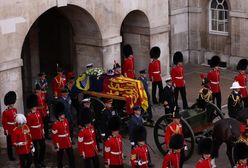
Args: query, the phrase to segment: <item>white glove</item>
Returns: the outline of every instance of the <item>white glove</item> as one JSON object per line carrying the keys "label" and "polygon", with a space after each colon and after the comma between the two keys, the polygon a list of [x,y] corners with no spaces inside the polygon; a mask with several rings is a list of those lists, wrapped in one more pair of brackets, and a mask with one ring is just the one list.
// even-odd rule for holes
{"label": "white glove", "polygon": [[133,147],[135,144],[135,142],[130,142],[130,143]]}
{"label": "white glove", "polygon": [[18,147],[22,147],[20,146],[24,145],[24,142],[20,142],[15,145]]}
{"label": "white glove", "polygon": [[187,145],[185,145],[184,148],[185,151],[189,150],[188,149]]}
{"label": "white glove", "polygon": [[34,153],[35,151],[35,147],[32,147],[31,151]]}
{"label": "white glove", "polygon": [[107,135],[105,133],[101,133],[101,136],[104,137]]}
{"label": "white glove", "polygon": [[83,151],[82,156],[85,160],[85,153]]}
{"label": "white glove", "polygon": [[140,159],[138,162],[138,166],[142,166],[142,161]]}

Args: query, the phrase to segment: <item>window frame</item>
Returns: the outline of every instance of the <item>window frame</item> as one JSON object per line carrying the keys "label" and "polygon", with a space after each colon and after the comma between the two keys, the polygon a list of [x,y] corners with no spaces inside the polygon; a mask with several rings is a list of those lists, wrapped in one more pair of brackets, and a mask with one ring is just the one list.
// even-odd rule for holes
{"label": "window frame", "polygon": [[[209,4],[209,32],[210,34],[219,35],[228,36],[229,34],[229,28],[228,30],[230,18],[229,13],[229,8],[225,9],[223,4],[226,3],[229,4],[225,1],[227,0],[223,0],[223,3],[221,3],[221,5],[223,5],[223,9],[212,8],[211,5],[213,2],[213,1],[217,2],[217,5],[219,5],[218,0],[211,0]],[[221,21],[217,18],[219,18],[219,13],[222,12],[225,14],[226,11],[227,13],[227,19],[221,20]],[[222,31],[218,30],[218,27],[220,22],[222,22],[224,25],[224,31]],[[215,21],[217,22],[217,30],[213,30],[212,27],[212,22]],[[217,14],[216,18],[218,19],[213,19],[212,15],[213,11],[214,10],[215,10]]]}

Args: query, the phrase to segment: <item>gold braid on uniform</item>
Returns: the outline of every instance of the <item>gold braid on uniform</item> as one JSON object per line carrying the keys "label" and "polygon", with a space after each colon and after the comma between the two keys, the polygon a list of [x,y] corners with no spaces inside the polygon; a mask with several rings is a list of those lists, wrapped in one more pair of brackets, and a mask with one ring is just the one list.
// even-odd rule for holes
{"label": "gold braid on uniform", "polygon": [[231,106],[235,107],[237,104],[237,102],[238,104],[240,100],[240,96],[236,96],[236,99],[235,97],[232,93],[231,96],[231,97],[233,101],[233,105]]}
{"label": "gold braid on uniform", "polygon": [[248,137],[245,138],[245,137],[240,136],[239,139],[234,143],[238,143],[242,142],[246,144],[247,146],[248,144]]}
{"label": "gold braid on uniform", "polygon": [[[202,88],[200,91],[200,95],[201,99],[207,101],[205,102],[209,102],[211,98],[212,94],[212,92],[210,90]],[[204,92],[204,90],[207,90],[207,92]]]}

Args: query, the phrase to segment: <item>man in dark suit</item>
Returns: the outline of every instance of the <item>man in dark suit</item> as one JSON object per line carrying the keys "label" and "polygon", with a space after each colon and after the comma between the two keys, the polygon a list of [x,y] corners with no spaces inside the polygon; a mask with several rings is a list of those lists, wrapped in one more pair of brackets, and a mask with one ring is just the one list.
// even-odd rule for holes
{"label": "man in dark suit", "polygon": [[166,85],[163,90],[163,101],[165,109],[165,114],[171,113],[173,112],[176,105],[175,99],[174,96],[174,89],[173,87],[172,80],[171,76],[167,76],[169,77],[166,77]]}

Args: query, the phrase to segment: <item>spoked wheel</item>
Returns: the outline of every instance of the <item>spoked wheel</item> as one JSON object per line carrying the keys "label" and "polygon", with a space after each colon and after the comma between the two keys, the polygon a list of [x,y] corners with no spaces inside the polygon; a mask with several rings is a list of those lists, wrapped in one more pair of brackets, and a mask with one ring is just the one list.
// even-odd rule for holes
{"label": "spoked wheel", "polygon": [[210,102],[207,102],[206,108],[207,112],[211,115],[213,123],[214,122],[215,122],[219,120],[224,119],[224,117],[220,109],[214,104]]}
{"label": "spoked wheel", "polygon": [[95,113],[100,112],[104,109],[102,108],[105,108],[105,105],[101,99],[94,97],[90,97],[91,101],[91,106],[90,107]]}
{"label": "spoked wheel", "polygon": [[[168,125],[168,124],[172,122],[172,116],[170,113],[159,118],[155,124],[154,131],[154,137],[155,143],[158,149],[162,155],[165,155],[168,150],[165,146],[165,130]],[[183,132],[186,144],[188,149],[184,151],[185,155],[185,160],[188,160],[192,155],[194,151],[194,147],[195,141],[193,132],[190,126],[187,122],[187,121],[182,118],[181,119],[181,123],[183,128]]]}

